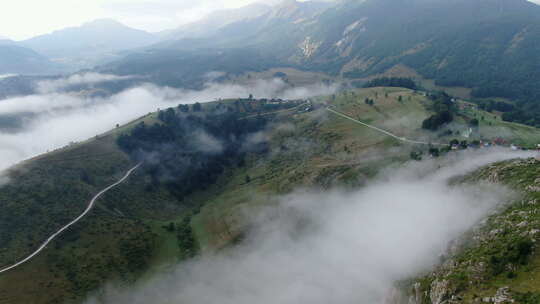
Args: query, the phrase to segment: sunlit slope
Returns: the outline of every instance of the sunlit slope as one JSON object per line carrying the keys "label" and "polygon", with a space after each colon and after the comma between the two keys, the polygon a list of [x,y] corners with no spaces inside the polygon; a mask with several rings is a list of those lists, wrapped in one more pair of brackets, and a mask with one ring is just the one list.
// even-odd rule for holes
{"label": "sunlit slope", "polygon": [[[140,171],[135,173],[129,180],[104,196],[90,215],[63,235],[34,260],[13,271],[0,276],[0,304],[23,303],[78,303],[90,292],[109,282],[131,283],[145,272],[153,272],[163,265],[186,257],[186,238],[193,238],[197,248],[206,251],[218,250],[241,239],[246,227],[242,217],[245,210],[273,203],[274,194],[285,194],[299,187],[359,187],[384,167],[409,161],[411,151],[426,150],[430,147],[407,144],[328,112],[325,107],[330,106],[348,115],[408,138],[448,142],[450,138],[421,130],[422,121],[432,114],[426,108],[430,102],[422,95],[411,90],[396,88],[374,88],[357,90],[314,99],[316,110],[305,112],[298,108],[272,115],[272,121],[261,135],[269,141],[269,151],[266,155],[248,154],[242,166],[228,166],[216,183],[204,191],[196,191],[180,200],[163,187],[150,188],[151,180]],[[156,112],[124,126],[120,126],[101,136],[30,160],[10,171],[11,183],[0,189],[0,267],[8,265],[29,253],[53,232],[82,212],[93,195],[122,176],[134,163],[115,143],[119,135],[130,131],[142,121],[149,125],[161,123]],[[531,139],[538,135],[537,130],[516,125],[517,135],[527,131]],[[375,99],[374,105],[365,104],[365,98]],[[234,100],[224,100],[223,104],[234,104]],[[177,230],[167,229],[172,222]],[[214,104],[205,104],[203,108],[211,108]]]}

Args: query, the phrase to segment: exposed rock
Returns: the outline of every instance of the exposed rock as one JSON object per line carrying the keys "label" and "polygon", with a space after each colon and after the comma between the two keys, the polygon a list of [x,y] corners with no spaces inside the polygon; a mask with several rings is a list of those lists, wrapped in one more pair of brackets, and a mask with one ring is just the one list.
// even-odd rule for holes
{"label": "exposed rock", "polygon": [[431,304],[442,304],[449,296],[450,291],[449,288],[449,281],[447,280],[435,280],[431,285],[431,289],[430,296]]}
{"label": "exposed rock", "polygon": [[315,42],[309,35],[299,46],[300,50],[301,48],[302,53],[305,58],[310,58],[317,50],[321,44],[321,42]]}
{"label": "exposed rock", "polygon": [[521,222],[518,224],[517,225],[518,228],[521,228],[526,227],[530,224],[526,221],[522,221],[524,222]]}
{"label": "exposed rock", "polygon": [[414,286],[414,293],[413,298],[414,302],[411,302],[411,298],[409,301],[410,304],[422,304],[423,294],[421,288],[421,284],[419,283],[415,283]]}
{"label": "exposed rock", "polygon": [[509,303],[514,303],[515,301],[511,296],[509,291],[509,287],[503,287],[499,289],[494,297],[490,298],[490,303],[498,304]]}

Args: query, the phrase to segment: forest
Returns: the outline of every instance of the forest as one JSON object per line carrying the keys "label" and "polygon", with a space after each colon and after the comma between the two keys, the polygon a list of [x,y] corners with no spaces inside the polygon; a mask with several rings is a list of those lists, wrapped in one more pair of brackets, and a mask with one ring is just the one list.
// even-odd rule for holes
{"label": "forest", "polygon": [[132,131],[119,137],[117,142],[121,149],[129,154],[134,161],[144,161],[144,171],[151,181],[147,187],[147,191],[152,191],[159,186],[164,186],[180,200],[185,196],[195,191],[204,189],[215,182],[228,166],[242,166],[246,153],[264,153],[267,149],[267,142],[254,140],[256,133],[264,130],[268,121],[260,115],[251,119],[243,119],[241,113],[223,105],[219,105],[213,109],[203,108],[199,103],[190,107],[185,105],[160,111],[158,117],[160,122],[149,126],[143,122],[139,123]]}

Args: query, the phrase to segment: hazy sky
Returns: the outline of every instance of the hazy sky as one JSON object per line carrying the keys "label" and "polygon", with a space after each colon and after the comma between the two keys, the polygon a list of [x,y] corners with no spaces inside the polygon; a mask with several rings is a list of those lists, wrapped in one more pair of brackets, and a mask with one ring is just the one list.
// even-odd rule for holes
{"label": "hazy sky", "polygon": [[[71,26],[76,26],[89,21],[100,18],[113,18],[129,26],[150,31],[157,31],[174,28],[182,24],[194,21],[214,10],[219,9],[240,7],[254,2],[275,3],[283,0],[12,0],[4,0],[0,7],[0,35],[16,40],[23,39]],[[530,0],[539,4],[540,0]]]}
{"label": "hazy sky", "polygon": [[[256,0],[17,0],[13,1],[5,0],[0,6],[0,36],[6,36],[12,39],[19,40],[71,26],[76,26],[88,21],[100,18],[113,18],[133,27],[150,31],[156,31],[173,28],[181,24],[193,21],[216,9],[240,7],[258,1]],[[273,1],[263,1],[268,3]]]}

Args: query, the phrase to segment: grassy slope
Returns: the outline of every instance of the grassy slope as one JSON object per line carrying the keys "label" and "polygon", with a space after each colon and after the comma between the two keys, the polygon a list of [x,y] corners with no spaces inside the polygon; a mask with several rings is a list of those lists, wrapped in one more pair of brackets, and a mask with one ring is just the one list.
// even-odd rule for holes
{"label": "grassy slope", "polygon": [[[382,167],[407,160],[412,146],[403,146],[395,140],[333,115],[322,109],[316,112],[292,115],[285,113],[276,118],[276,122],[269,132],[273,152],[263,159],[251,157],[242,168],[230,168],[215,185],[203,193],[198,192],[180,202],[162,188],[149,193],[145,189],[148,182],[136,174],[125,184],[104,196],[90,216],[53,244],[36,259],[16,270],[0,277],[0,304],[23,303],[61,303],[67,299],[80,300],[86,293],[111,280],[130,282],[150,267],[174,261],[181,257],[175,233],[168,232],[161,227],[171,222],[177,223],[194,212],[191,224],[202,250],[213,250],[227,245],[242,235],[244,227],[241,216],[243,209],[273,202],[272,195],[287,193],[297,187],[344,185],[359,186]],[[119,133],[127,131],[139,120],[94,139],[39,157],[23,164],[12,172],[13,185],[2,188],[0,192],[0,203],[3,209],[9,203],[17,206],[11,213],[18,216],[8,235],[14,239],[0,250],[0,264],[7,264],[36,247],[52,231],[82,211],[89,198],[104,186],[111,183],[132,165],[127,156],[116,148],[115,139]],[[320,99],[321,102],[331,100],[338,110],[410,138],[427,135],[420,128],[421,123],[429,114],[424,108],[425,98],[409,90],[394,88],[372,88]],[[374,108],[364,104],[365,97],[376,99]],[[157,117],[153,114],[143,118],[146,123],[155,123]],[[401,94],[404,102],[396,101]],[[246,175],[252,178],[246,183]]]}

